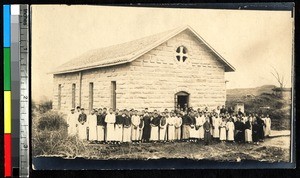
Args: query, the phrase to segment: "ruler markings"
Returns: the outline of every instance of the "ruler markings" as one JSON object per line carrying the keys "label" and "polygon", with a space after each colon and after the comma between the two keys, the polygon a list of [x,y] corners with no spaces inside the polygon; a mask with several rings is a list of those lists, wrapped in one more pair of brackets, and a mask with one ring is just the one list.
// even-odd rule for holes
{"label": "ruler markings", "polygon": [[28,82],[29,84],[28,71],[29,49],[29,26],[28,28],[29,20],[29,10],[28,5],[20,5],[20,41],[20,78],[20,134],[20,158],[19,177],[29,177],[29,149],[28,144],[29,146],[29,134],[28,130],[29,120],[28,116],[29,110],[29,102],[28,97],[29,91]]}

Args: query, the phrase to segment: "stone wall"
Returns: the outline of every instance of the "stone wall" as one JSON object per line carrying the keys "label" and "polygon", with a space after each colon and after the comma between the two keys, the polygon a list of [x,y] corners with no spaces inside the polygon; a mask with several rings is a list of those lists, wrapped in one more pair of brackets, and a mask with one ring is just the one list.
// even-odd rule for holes
{"label": "stone wall", "polygon": [[[190,32],[183,32],[152,50],[133,62],[130,67],[130,76],[135,77],[130,83],[130,90],[125,97],[128,104],[135,108],[141,109],[145,107],[148,107],[152,109],[165,109],[163,108],[173,109],[175,100],[174,97],[175,93],[181,91],[185,91],[189,93],[189,105],[195,108],[208,106],[210,108],[214,108],[225,104],[226,96],[226,92],[224,74],[224,67],[208,49],[204,44],[196,40],[196,38]],[[177,47],[183,45],[188,49],[188,59],[184,62],[178,62],[175,56]]]}
{"label": "stone wall", "polygon": [[[189,93],[189,105],[195,108],[208,106],[210,108],[215,108],[220,105],[225,105],[226,95],[224,72],[224,67],[203,43],[196,40],[192,33],[185,31],[174,37],[130,63],[126,64],[109,67],[88,70],[80,72],[82,76],[81,103],[79,101],[79,80],[80,76],[79,72],[67,74],[54,75],[54,97],[53,101],[54,109],[57,109],[58,85],[62,84],[61,104],[61,110],[68,112],[72,105],[72,84],[76,82],[76,105],[80,105],[85,108],[89,108],[89,83],[93,81],[94,89],[94,99],[93,108],[112,107],[111,94],[111,81],[116,81],[117,87],[116,91],[117,95],[117,108],[121,109],[126,108],[144,109],[146,106],[150,109],[165,109],[163,108],[173,109],[175,105],[174,94],[180,91],[184,91]],[[178,62],[175,56],[177,47],[183,45],[188,51],[188,59],[184,62]]]}

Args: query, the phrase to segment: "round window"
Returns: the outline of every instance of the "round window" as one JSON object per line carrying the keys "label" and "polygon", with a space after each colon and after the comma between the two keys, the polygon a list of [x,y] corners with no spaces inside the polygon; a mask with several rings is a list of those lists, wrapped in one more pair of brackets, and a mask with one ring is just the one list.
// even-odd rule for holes
{"label": "round window", "polygon": [[183,46],[179,46],[176,50],[176,59],[180,62],[184,62],[186,61],[188,57],[187,56],[187,48]]}

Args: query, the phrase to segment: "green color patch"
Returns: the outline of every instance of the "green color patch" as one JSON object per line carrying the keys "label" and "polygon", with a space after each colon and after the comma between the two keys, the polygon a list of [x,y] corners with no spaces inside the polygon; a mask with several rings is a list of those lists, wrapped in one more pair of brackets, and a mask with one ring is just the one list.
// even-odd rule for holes
{"label": "green color patch", "polygon": [[11,89],[11,52],[10,48],[4,48],[4,66],[3,64],[4,68],[4,91],[10,91]]}

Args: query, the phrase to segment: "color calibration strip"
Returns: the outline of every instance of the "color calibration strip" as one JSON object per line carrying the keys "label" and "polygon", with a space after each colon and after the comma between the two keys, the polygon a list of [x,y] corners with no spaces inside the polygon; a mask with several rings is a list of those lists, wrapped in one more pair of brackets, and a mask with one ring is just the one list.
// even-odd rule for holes
{"label": "color calibration strip", "polygon": [[4,176],[7,177],[11,177],[12,175],[12,155],[11,126],[11,47],[11,23],[10,25],[11,19],[10,20],[11,12],[11,6],[9,5],[3,5],[3,35],[4,47],[3,51],[4,57],[4,65],[3,63],[4,71]]}

